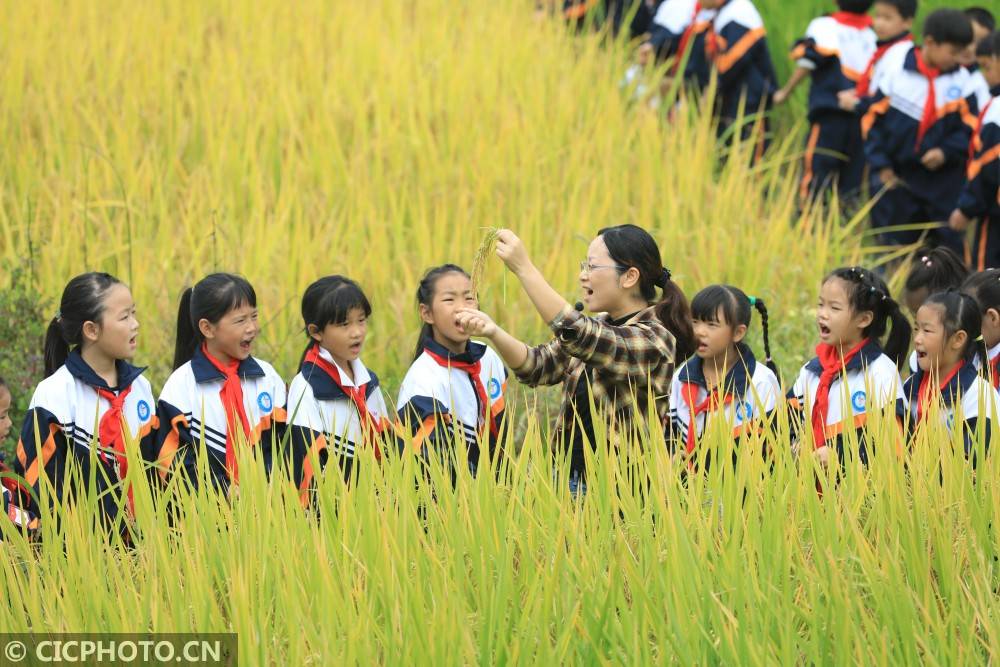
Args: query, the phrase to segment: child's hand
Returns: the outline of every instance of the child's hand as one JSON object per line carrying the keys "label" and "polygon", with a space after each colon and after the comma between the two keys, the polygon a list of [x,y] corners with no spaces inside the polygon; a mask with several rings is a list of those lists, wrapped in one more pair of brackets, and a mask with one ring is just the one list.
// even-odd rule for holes
{"label": "child's hand", "polygon": [[855,110],[860,102],[860,100],[854,90],[845,90],[839,92],[837,96],[839,108],[845,111],[852,112]]}
{"label": "child's hand", "polygon": [[828,466],[829,462],[830,454],[830,446],[824,445],[814,450],[814,455],[816,459],[824,468]]}
{"label": "child's hand", "polygon": [[960,209],[956,209],[952,213],[949,219],[949,226],[952,230],[960,232],[965,231],[971,222],[971,219],[966,216]]}
{"label": "child's hand", "polygon": [[637,56],[638,65],[645,66],[652,60],[654,50],[653,45],[649,42],[644,42],[638,47]]}
{"label": "child's hand", "polygon": [[775,106],[779,106],[785,103],[789,97],[789,92],[783,88],[774,93],[772,100]]}
{"label": "child's hand", "polygon": [[891,189],[897,184],[897,177],[894,171],[891,167],[885,167],[879,171],[879,178],[883,185]]}
{"label": "child's hand", "polygon": [[519,237],[511,231],[507,229],[503,229],[497,234],[496,254],[512,272],[518,275],[523,271],[531,266],[531,262],[523,243]]}
{"label": "child's hand", "polygon": [[494,321],[487,315],[479,310],[471,309],[462,309],[456,312],[456,323],[459,329],[468,335],[489,338],[491,338],[496,335],[498,328]]}
{"label": "child's hand", "polygon": [[946,157],[942,149],[938,148],[934,148],[929,150],[922,156],[921,161],[924,167],[931,171],[937,171],[946,163]]}

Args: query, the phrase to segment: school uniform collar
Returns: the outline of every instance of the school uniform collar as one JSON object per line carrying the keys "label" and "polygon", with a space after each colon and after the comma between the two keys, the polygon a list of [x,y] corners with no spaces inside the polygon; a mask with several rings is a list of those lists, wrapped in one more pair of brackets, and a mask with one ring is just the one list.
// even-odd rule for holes
{"label": "school uniform collar", "polygon": [[[878,343],[873,340],[869,340],[869,342],[852,358],[847,363],[844,370],[847,372],[867,368],[879,358],[883,353],[882,349]],[[818,357],[815,357],[806,364],[806,369],[818,376],[822,375],[823,370],[822,365]]]}
{"label": "school uniform collar", "polygon": [[992,98],[1000,97],[1000,85],[996,85],[989,89],[989,93]]}
{"label": "school uniform collar", "polygon": [[[225,375],[214,366],[205,356],[200,345],[196,349],[191,360],[191,368],[197,383],[203,383],[221,380],[225,380]],[[242,379],[265,377],[265,372],[252,356],[240,362],[236,374]]]}
{"label": "school uniform collar", "polygon": [[135,367],[123,360],[117,360],[115,364],[118,381],[118,387],[110,387],[105,380],[96,373],[83,359],[78,350],[73,350],[68,356],[65,363],[67,369],[73,377],[90,386],[118,393],[129,387],[146,369],[145,367]]}
{"label": "school uniform collar", "polygon": [[[746,395],[752,380],[757,363],[750,347],[740,342],[736,346],[740,358],[728,371],[722,385],[725,394],[730,394],[741,398]],[[692,355],[685,363],[679,372],[679,379],[682,384],[695,384],[707,390],[707,384],[704,374],[703,360],[696,355]]]}
{"label": "school uniform collar", "polygon": [[[942,389],[941,394],[945,407],[950,409],[960,402],[964,392],[970,389],[980,374],[971,362],[966,362],[950,380],[946,386]],[[912,404],[917,401],[921,383],[926,373],[920,367],[906,382],[905,393]]]}
{"label": "school uniform collar", "polygon": [[[917,50],[922,48],[920,45],[914,44],[908,52],[904,60],[904,69],[913,72],[921,74],[917,65],[916,54]],[[939,70],[938,77],[954,73],[962,69],[962,65],[958,65],[948,70]]]}
{"label": "school uniform collar", "polygon": [[455,354],[437,342],[432,338],[428,338],[424,344],[424,349],[448,361],[452,360],[461,363],[475,363],[481,361],[488,347],[484,344],[473,341],[468,341],[466,351],[459,354]]}
{"label": "school uniform collar", "polygon": [[877,47],[890,46],[896,43],[906,40],[912,40],[911,31],[907,30],[885,40],[879,40],[877,43]]}
{"label": "school uniform collar", "polygon": [[[328,374],[311,362],[303,362],[300,368],[301,373],[310,386],[317,400],[337,400],[349,398],[344,389],[337,385]],[[378,386],[378,378],[366,368],[360,359],[353,360],[351,366],[354,376],[353,382],[343,368],[337,363],[326,349],[320,347],[319,356],[337,368],[344,387],[364,387],[366,399]]]}

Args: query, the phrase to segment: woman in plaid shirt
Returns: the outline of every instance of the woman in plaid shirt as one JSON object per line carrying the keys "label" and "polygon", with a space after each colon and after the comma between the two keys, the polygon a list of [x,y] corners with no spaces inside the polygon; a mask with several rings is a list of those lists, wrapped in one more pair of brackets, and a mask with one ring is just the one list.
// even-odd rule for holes
{"label": "woman in plaid shirt", "polygon": [[[584,491],[585,447],[595,445],[595,421],[602,420],[613,430],[645,428],[652,416],[647,414],[650,403],[655,406],[657,423],[663,423],[668,411],[669,390],[677,358],[686,359],[693,351],[693,330],[688,302],[663,265],[658,245],[646,231],[631,224],[602,229],[591,243],[579,276],[583,302],[574,308],[552,288],[531,261],[521,240],[509,229],[499,232],[496,252],[515,276],[556,336],[550,342],[533,348],[507,333],[479,310],[461,310],[458,323],[470,334],[488,338],[522,383],[532,386],[563,384],[557,442],[570,449],[570,489]],[[580,306],[586,306],[596,317],[582,315]],[[657,300],[656,287],[663,292]]]}

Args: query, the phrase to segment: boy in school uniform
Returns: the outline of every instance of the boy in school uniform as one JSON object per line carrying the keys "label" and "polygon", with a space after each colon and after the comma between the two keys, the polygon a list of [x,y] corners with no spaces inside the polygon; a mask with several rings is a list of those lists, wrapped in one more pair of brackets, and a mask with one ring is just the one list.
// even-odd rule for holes
{"label": "boy in school uniform", "polygon": [[876,49],[860,76],[854,89],[841,91],[837,96],[841,110],[853,112],[861,119],[866,112],[872,96],[879,86],[886,72],[898,67],[912,46],[913,42],[911,30],[917,10],[917,0],[876,0],[872,6],[872,26],[877,38]]}
{"label": "boy in school uniform", "polygon": [[717,11],[704,8],[699,0],[665,0],[659,6],[652,20],[648,39],[638,48],[638,63],[644,66],[654,58],[661,60],[674,57],[675,61],[670,71],[671,76],[677,75],[685,55],[687,56],[683,71],[684,80],[700,89],[709,83],[710,69],[705,50],[705,38]]}
{"label": "boy in school uniform", "polygon": [[[899,64],[886,74],[874,96],[862,121],[866,157],[870,169],[872,194],[887,188],[872,209],[872,224],[877,229],[913,223],[938,222],[939,226],[928,233],[931,245],[946,245],[961,254],[965,251],[962,236],[946,225],[963,183],[969,143],[976,122],[977,102],[970,73],[958,63],[961,53],[973,39],[969,19],[959,10],[941,9],[930,14],[924,24],[924,45],[910,47]],[[885,243],[894,245],[909,244],[918,240],[922,231],[895,230],[881,234]]]}
{"label": "boy in school uniform", "polygon": [[876,51],[876,35],[872,28],[872,19],[867,13],[872,4],[872,0],[837,0],[838,11],[815,19],[809,24],[804,38],[798,41],[792,51],[792,56],[796,61],[796,68],[786,85],[774,95],[774,104],[782,104],[806,77],[812,77],[808,105],[808,117],[811,127],[807,142],[800,192],[801,201],[811,200],[835,188],[841,195],[851,196],[859,190],[863,180],[864,156],[859,119],[854,113],[841,110],[838,97],[841,92],[854,90]]}
{"label": "boy in school uniform", "polygon": [[997,100],[1000,95],[1000,32],[994,32],[978,44],[977,51],[979,70],[990,90],[990,97],[981,110],[969,149],[969,158],[965,185],[958,200],[958,204],[949,221],[952,229],[962,233],[974,219],[978,219],[970,264],[979,271],[1000,267],[1000,200],[1000,104]]}

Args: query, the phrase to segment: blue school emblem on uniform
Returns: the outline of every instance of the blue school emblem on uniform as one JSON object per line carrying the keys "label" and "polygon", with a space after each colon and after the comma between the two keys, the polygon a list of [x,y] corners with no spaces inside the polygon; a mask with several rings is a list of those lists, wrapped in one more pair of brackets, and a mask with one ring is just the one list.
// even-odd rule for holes
{"label": "blue school emblem on uniform", "polygon": [[501,385],[499,381],[495,378],[491,378],[488,383],[488,390],[490,398],[494,400],[499,398],[501,394]]}
{"label": "blue school emblem on uniform", "polygon": [[257,400],[258,405],[260,409],[263,413],[267,413],[271,412],[273,405],[272,398],[268,392],[263,392],[258,395]]}
{"label": "blue school emblem on uniform", "polygon": [[860,390],[852,394],[851,401],[852,406],[856,412],[864,412],[866,408],[866,395],[864,391]]}
{"label": "blue school emblem on uniform", "polygon": [[948,100],[956,100],[962,97],[962,91],[961,87],[957,86],[951,86],[947,91],[946,95]]}
{"label": "blue school emblem on uniform", "polygon": [[144,422],[148,420],[151,414],[151,410],[149,404],[144,400],[140,400],[137,405],[137,414],[140,422]]}
{"label": "blue school emblem on uniform", "polygon": [[752,418],[752,405],[747,401],[736,403],[735,412],[736,423],[739,424],[748,421]]}

